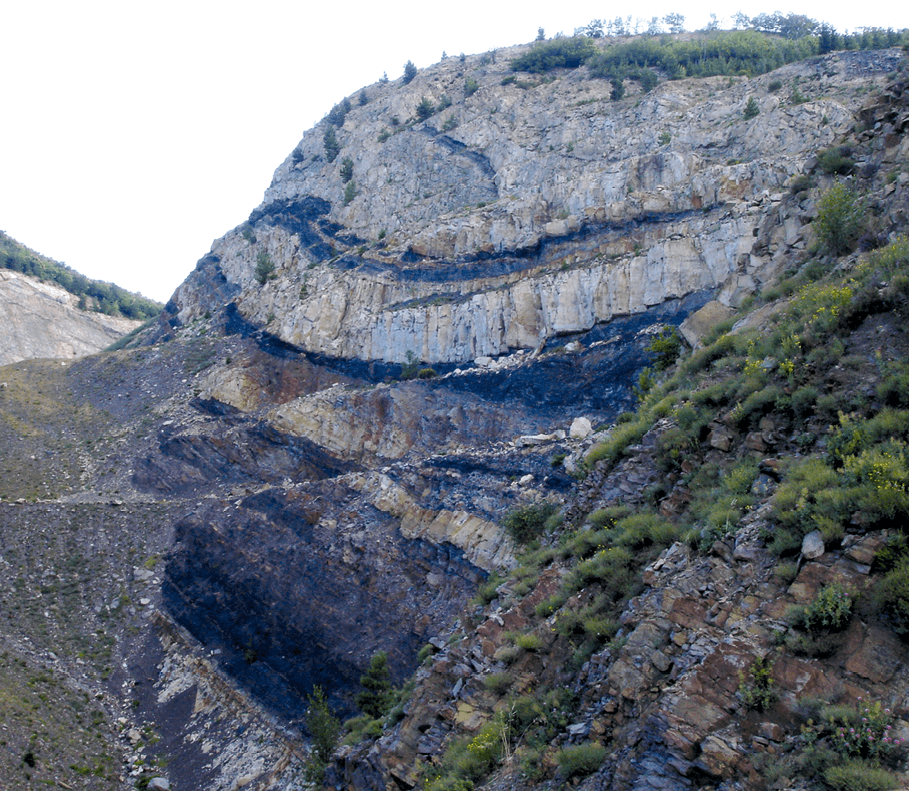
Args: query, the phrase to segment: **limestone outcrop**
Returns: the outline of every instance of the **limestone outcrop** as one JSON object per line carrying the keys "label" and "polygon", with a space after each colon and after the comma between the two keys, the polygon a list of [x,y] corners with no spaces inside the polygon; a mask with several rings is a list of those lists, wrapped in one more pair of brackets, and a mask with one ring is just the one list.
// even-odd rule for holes
{"label": "limestone outcrop", "polygon": [[[786,189],[812,155],[850,128],[868,85],[881,84],[899,58],[898,52],[840,53],[791,65],[756,79],[715,78],[669,82],[621,102],[609,101],[609,82],[587,78],[585,69],[566,72],[554,81],[532,80],[520,87],[503,80],[516,47],[491,62],[483,58],[446,59],[405,85],[379,83],[366,88],[367,103],[354,102],[337,131],[340,159],[329,162],[322,143],[328,120],[311,129],[277,171],[263,201],[247,223],[217,240],[194,274],[178,289],[170,306],[172,319],[184,322],[232,301],[245,318],[301,349],[334,357],[403,362],[411,355],[428,363],[459,363],[535,346],[557,335],[583,331],[612,318],[698,291],[713,290],[722,304],[734,306],[776,272],[784,256],[809,244],[808,215]],[[810,101],[793,102],[786,91],[768,92],[770,80],[801,86]],[[422,98],[447,107],[421,122],[413,117]],[[756,97],[761,113],[745,120],[742,109],[749,98]],[[465,96],[464,78],[476,79],[479,90]],[[349,161],[350,172],[339,176],[341,160]]]}

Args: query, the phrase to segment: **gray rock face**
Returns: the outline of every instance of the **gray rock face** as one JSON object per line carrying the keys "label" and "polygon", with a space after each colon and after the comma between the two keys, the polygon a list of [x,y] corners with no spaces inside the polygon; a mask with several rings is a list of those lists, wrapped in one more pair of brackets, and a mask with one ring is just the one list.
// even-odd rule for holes
{"label": "gray rock face", "polygon": [[[850,126],[869,83],[882,82],[899,55],[878,53],[860,70],[853,62],[859,53],[843,53],[797,64],[751,80],[718,78],[664,82],[651,92],[612,103],[609,82],[591,79],[583,68],[523,88],[500,84],[518,47],[487,64],[476,58],[443,60],[403,86],[393,83],[368,86],[369,103],[353,107],[336,133],[342,152],[333,163],[325,158],[323,138],[327,120],[310,130],[276,173],[264,201],[247,223],[218,240],[199,268],[175,294],[176,316],[183,322],[233,299],[244,317],[302,349],[337,357],[404,362],[409,353],[426,362],[461,362],[535,346],[551,336],[587,330],[600,322],[700,290],[715,289],[720,304],[735,306],[776,271],[784,254],[807,245],[809,216],[785,187],[810,156]],[[766,88],[771,79],[794,80],[811,87],[812,101],[796,104]],[[422,98],[449,106],[420,123],[412,118]],[[258,261],[267,254],[276,276],[260,284],[255,274]],[[742,109],[750,96],[760,96],[760,115],[745,121]],[[345,183],[338,172],[342,159],[353,161],[353,181]],[[481,87],[465,97],[463,87],[468,75]]]}
{"label": "gray rock face", "polygon": [[0,270],[0,327],[4,328],[0,336],[0,365],[36,358],[58,358],[70,360],[96,353],[142,323],[78,309],[73,295],[60,288],[11,270]]}

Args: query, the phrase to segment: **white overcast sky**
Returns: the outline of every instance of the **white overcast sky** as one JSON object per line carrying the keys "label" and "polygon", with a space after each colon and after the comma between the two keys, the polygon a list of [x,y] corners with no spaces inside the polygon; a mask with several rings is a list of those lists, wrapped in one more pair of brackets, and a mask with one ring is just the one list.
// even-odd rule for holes
{"label": "white overcast sky", "polygon": [[3,9],[0,55],[3,112],[0,124],[0,228],[22,243],[85,274],[165,302],[214,240],[244,220],[260,202],[275,170],[300,139],[337,101],[386,74],[396,80],[408,59],[423,69],[447,55],[469,54],[531,41],[542,26],[548,36],[571,31],[595,18],[662,16],[670,12],[683,13],[689,30],[705,27],[711,11],[729,19],[738,9],[751,16],[775,10],[803,14],[847,31],[864,26],[909,27],[909,12],[903,2],[830,3],[811,0],[785,8],[774,2],[732,7],[724,3],[659,2],[618,6],[581,0],[570,3],[461,0],[456,3],[400,2],[313,2],[209,0],[10,0]]}

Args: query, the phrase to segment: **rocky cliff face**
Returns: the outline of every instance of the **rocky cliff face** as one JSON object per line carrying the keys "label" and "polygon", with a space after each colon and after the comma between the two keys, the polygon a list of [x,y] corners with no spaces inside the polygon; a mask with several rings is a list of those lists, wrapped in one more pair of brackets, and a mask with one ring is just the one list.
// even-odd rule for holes
{"label": "rocky cliff face", "polygon": [[[277,171],[261,205],[247,224],[221,238],[174,297],[172,315],[185,322],[232,299],[244,317],[302,349],[335,357],[404,362],[409,352],[425,362],[459,362],[533,347],[554,336],[588,330],[600,322],[699,291],[716,290],[723,304],[734,305],[777,271],[785,257],[809,243],[805,214],[786,195],[786,187],[813,153],[850,128],[864,91],[894,68],[898,53],[847,53],[797,64],[753,80],[719,78],[663,83],[650,93],[611,103],[609,82],[586,79],[581,69],[547,80],[505,84],[511,51],[493,63],[486,58],[447,59],[405,85],[377,84],[367,87],[368,104],[354,103],[337,132],[341,154],[329,163],[322,143],[328,120],[309,131]],[[439,106],[447,96],[454,103],[422,122],[415,121],[416,107],[424,97]],[[788,90],[767,92],[772,79],[807,90],[810,101],[794,104]],[[260,285],[254,272],[265,255],[279,276]],[[746,121],[742,108],[753,95],[762,112]],[[338,171],[345,158],[352,164],[346,184]],[[480,87],[468,97],[463,86],[469,76]]]}
{"label": "rocky cliff face", "polygon": [[[767,655],[787,605],[805,603],[832,580],[864,592],[871,584],[871,559],[888,534],[849,521],[842,537],[808,550],[784,580],[766,546],[774,526],[769,501],[793,458],[825,430],[819,415],[797,422],[788,382],[773,393],[789,411],[743,424],[725,373],[752,353],[730,335],[689,390],[652,404],[647,427],[631,415],[653,337],[668,323],[696,344],[781,270],[797,271],[807,259],[824,176],[814,153],[826,144],[849,142],[879,242],[904,230],[909,193],[906,91],[899,79],[880,92],[900,53],[839,53],[753,79],[681,80],[611,103],[604,84],[565,70],[554,80],[503,84],[508,56],[448,59],[404,85],[370,85],[335,132],[342,148],[335,162],[325,160],[324,123],[305,135],[246,224],[219,239],[176,293],[160,323],[122,350],[62,365],[36,361],[4,367],[1,394],[0,610],[7,634],[0,686],[54,683],[97,701],[105,752],[62,735],[86,730],[84,702],[35,737],[27,711],[10,720],[7,787],[25,789],[35,781],[111,789],[166,773],[177,788],[303,789],[307,742],[301,719],[314,683],[324,688],[337,712],[351,711],[359,677],[377,650],[386,651],[395,684],[415,674],[411,695],[361,743],[339,750],[327,779],[340,789],[405,789],[433,782],[461,746],[483,750],[490,723],[511,723],[506,755],[473,778],[502,789],[575,780],[556,760],[564,748],[594,744],[598,757],[585,789],[764,788],[758,755],[771,762],[795,744],[801,694],[872,696],[907,716],[899,639],[862,611],[829,661],[787,656],[773,665],[780,705],[763,713],[743,707],[738,677]],[[611,556],[589,520],[595,510],[617,506],[680,521],[697,493],[688,485],[699,471],[724,470],[733,462],[754,466],[749,512],[729,506],[715,542],[660,542],[645,531],[620,549],[634,573],[595,576]],[[817,387],[838,403],[873,404],[882,372],[906,355],[887,281],[870,301],[881,310],[841,342],[848,367],[830,359],[801,366],[824,371]],[[507,512],[543,502],[562,512],[537,553],[522,552],[501,525]],[[770,300],[736,329],[766,328],[787,302]],[[714,410],[685,445],[678,434],[686,408]],[[453,102],[424,121],[410,123],[423,96],[442,105]],[[753,368],[780,377],[780,360],[754,358]],[[629,439],[599,465],[594,446]],[[592,577],[557,601],[582,566]],[[798,173],[817,185],[798,192],[787,187]],[[761,105],[757,118],[742,118],[749,95]],[[790,100],[795,77],[807,103]],[[479,88],[464,96],[468,75]],[[339,170],[349,156],[350,182]]]}
{"label": "rocky cliff face", "polygon": [[141,322],[79,310],[74,296],[62,289],[14,271],[0,269],[0,325],[4,328],[0,342],[0,366],[27,359],[42,358],[56,358],[70,360],[99,352],[141,324]]}

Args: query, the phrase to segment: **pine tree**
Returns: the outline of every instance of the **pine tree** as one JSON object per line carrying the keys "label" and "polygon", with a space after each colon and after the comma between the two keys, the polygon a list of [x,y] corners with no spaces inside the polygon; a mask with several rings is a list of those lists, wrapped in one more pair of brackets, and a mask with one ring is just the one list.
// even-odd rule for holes
{"label": "pine tree", "polygon": [[327,160],[332,163],[338,155],[341,149],[340,143],[338,141],[333,126],[329,124],[323,136],[323,141]]}
{"label": "pine tree", "polygon": [[751,96],[746,104],[743,115],[744,119],[748,120],[755,117],[760,113],[760,109],[755,97]]}
{"label": "pine tree", "polygon": [[387,654],[382,650],[372,656],[369,667],[364,675],[359,679],[363,689],[354,700],[363,712],[374,718],[378,718],[384,715],[388,709],[391,701],[391,692],[390,673],[387,663]]}
{"label": "pine tree", "polygon": [[312,748],[309,764],[307,768],[307,778],[313,782],[321,782],[324,776],[324,771],[332,753],[337,746],[341,728],[341,723],[332,713],[328,705],[324,691],[319,685],[315,685],[312,693],[308,698],[308,706],[304,716],[305,724],[312,738]]}

